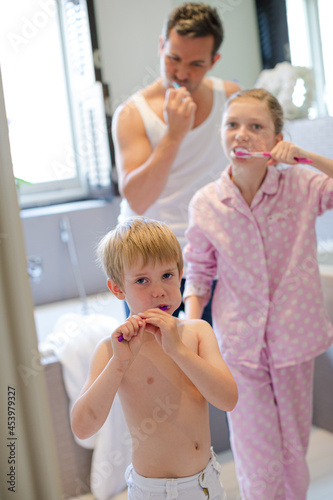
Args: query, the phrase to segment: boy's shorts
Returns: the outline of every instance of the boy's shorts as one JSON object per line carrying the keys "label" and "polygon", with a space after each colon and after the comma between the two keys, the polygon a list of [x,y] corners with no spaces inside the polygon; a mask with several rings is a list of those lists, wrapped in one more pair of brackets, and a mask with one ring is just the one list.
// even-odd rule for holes
{"label": "boy's shorts", "polygon": [[125,474],[125,478],[128,486],[128,500],[170,500],[174,499],[181,500],[225,500],[226,496],[220,478],[221,465],[217,461],[215,453],[211,450],[211,456],[206,468],[199,473],[188,477],[172,479],[156,478],[146,478],[136,473],[132,465],[128,467]]}

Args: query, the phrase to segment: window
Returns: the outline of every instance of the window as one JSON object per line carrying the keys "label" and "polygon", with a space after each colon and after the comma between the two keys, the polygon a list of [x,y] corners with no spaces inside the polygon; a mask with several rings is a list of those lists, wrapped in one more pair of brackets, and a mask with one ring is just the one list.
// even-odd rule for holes
{"label": "window", "polygon": [[333,17],[333,4],[332,0],[286,0],[287,9],[288,25],[291,59],[292,64],[296,66],[305,66],[313,68],[316,84],[317,108],[317,115],[322,116],[329,114],[333,116],[333,60],[331,56],[331,49],[333,45],[333,33],[331,25],[331,21]]}
{"label": "window", "polygon": [[111,164],[102,85],[95,80],[86,1],[80,0],[17,0],[0,6],[0,60],[4,90],[14,174],[18,181],[21,206],[25,207],[88,198],[95,189],[110,193]]}
{"label": "window", "polygon": [[[319,117],[313,129],[309,123],[309,129],[305,136],[302,128],[302,137],[292,136],[296,143],[306,143],[313,151],[315,143],[319,154],[332,158],[332,117],[326,115],[333,115],[333,60],[330,54],[333,43],[333,34],[331,23],[333,16],[333,0],[286,0],[291,61],[294,66],[304,66],[313,68],[316,86],[316,108],[310,118]],[[321,263],[325,264],[331,258],[333,247],[333,211],[329,210],[317,219],[316,229],[317,231],[319,258]]]}

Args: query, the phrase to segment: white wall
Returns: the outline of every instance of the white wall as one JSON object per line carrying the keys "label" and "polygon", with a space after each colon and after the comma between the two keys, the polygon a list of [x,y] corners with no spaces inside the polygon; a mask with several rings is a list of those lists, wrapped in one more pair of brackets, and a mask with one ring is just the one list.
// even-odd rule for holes
{"label": "white wall", "polygon": [[[109,84],[112,110],[136,90],[152,82],[159,74],[158,41],[164,20],[173,8],[183,2],[178,0],[95,0],[95,9],[99,43],[101,53],[104,81]],[[225,31],[225,38],[220,51],[222,57],[211,72],[215,75],[225,79],[238,80],[243,87],[252,87],[261,69],[261,58],[255,6],[255,0],[209,0],[206,2],[217,9],[222,19]]]}

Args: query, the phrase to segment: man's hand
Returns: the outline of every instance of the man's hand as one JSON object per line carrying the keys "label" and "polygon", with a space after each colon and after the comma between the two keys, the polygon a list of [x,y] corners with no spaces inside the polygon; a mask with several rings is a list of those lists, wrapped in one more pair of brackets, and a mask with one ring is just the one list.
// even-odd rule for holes
{"label": "man's hand", "polygon": [[169,134],[172,139],[178,140],[182,140],[193,127],[194,123],[196,109],[197,107],[192,98],[190,93],[183,87],[179,89],[168,89],[166,93],[163,110],[163,115],[169,129]]}

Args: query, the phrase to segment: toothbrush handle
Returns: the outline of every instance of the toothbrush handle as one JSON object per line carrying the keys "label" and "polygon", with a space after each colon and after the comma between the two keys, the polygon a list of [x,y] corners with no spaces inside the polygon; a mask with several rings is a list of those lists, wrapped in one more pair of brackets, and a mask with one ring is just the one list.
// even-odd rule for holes
{"label": "toothbrush handle", "polygon": [[[311,164],[314,162],[311,159],[299,157],[294,157],[294,158],[298,163]],[[270,153],[266,152],[263,152],[262,155],[265,156],[270,157]]]}
{"label": "toothbrush handle", "polygon": [[312,160],[307,158],[302,158],[296,157],[294,158],[297,162],[307,164],[312,164],[313,162]]}

